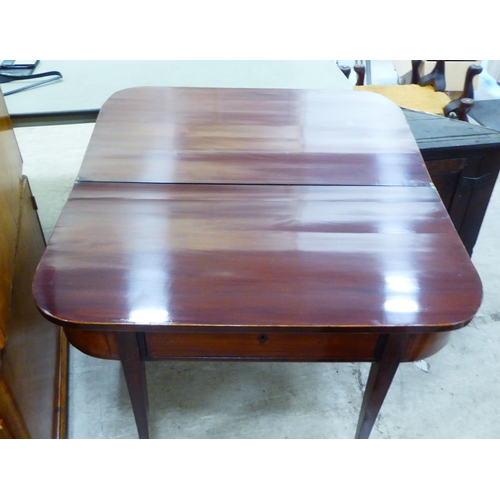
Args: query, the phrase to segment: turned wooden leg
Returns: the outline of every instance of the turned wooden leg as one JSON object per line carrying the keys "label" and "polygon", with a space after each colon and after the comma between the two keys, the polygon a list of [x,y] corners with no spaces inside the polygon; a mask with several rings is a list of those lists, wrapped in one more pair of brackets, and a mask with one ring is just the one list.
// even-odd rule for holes
{"label": "turned wooden leg", "polygon": [[474,100],[470,98],[461,98],[459,102],[459,104],[458,108],[456,112],[457,118],[462,121],[467,121],[468,123],[468,116],[467,116],[470,110],[473,106],[474,104]]}
{"label": "turned wooden leg", "polygon": [[464,82],[464,88],[460,98],[474,99],[474,93],[473,80],[475,76],[479,75],[482,71],[482,67],[479,65],[471,65],[467,70]]}
{"label": "turned wooden leg", "polygon": [[381,335],[378,345],[377,361],[373,362],[371,368],[364,394],[355,438],[368,438],[393,379],[398,367],[408,340],[408,335],[404,334],[394,334],[390,335]]}
{"label": "turned wooden leg", "polygon": [[355,64],[353,68],[355,73],[357,74],[357,80],[355,85],[358,86],[363,86],[364,84],[365,75],[366,69],[364,65],[362,64]]}
{"label": "turned wooden leg", "polygon": [[474,98],[473,80],[475,76],[479,75],[482,71],[482,67],[479,65],[472,65],[468,68],[465,79],[464,89],[460,97],[452,101],[444,107],[443,111],[445,116],[453,118],[457,118],[462,121],[468,121],[467,115],[474,103],[473,96]]}
{"label": "turned wooden leg", "polygon": [[422,62],[422,60],[413,60],[411,61],[412,67],[412,71],[411,82],[409,83],[417,85],[420,79],[419,70],[419,68]]}
{"label": "turned wooden leg", "polygon": [[429,74],[422,77],[419,81],[419,86],[424,86],[429,85],[433,87],[435,91],[444,92],[446,88],[445,71],[445,60],[440,60],[436,61],[436,65],[433,70]]}
{"label": "turned wooden leg", "polygon": [[138,431],[139,438],[149,438],[148,407],[147,382],[146,379],[145,362],[141,358],[138,340],[138,334],[134,333],[119,333],[117,337],[120,358],[125,377],[130,398]]}
{"label": "turned wooden leg", "polygon": [[468,114],[470,110],[474,104],[474,100],[469,98],[460,98],[452,101],[447,105],[443,109],[444,115],[449,118],[454,118],[458,119],[462,121],[468,121]]}

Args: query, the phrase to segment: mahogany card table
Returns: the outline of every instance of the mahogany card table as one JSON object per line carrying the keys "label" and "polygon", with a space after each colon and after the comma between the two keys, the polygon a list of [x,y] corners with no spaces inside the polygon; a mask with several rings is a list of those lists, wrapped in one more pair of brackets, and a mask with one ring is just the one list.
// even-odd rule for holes
{"label": "mahogany card table", "polygon": [[465,326],[477,312],[482,298],[481,282],[430,178],[401,109],[380,95],[352,91],[138,87],[114,93],[101,110],[77,180],[38,267],[33,290],[38,307],[45,317],[63,327],[71,344],[88,355],[121,361],[140,438],[149,437],[147,388],[144,362],[171,359],[244,361],[367,362],[371,364],[355,437],[367,439],[399,364],[431,356],[445,345],[452,330]]}

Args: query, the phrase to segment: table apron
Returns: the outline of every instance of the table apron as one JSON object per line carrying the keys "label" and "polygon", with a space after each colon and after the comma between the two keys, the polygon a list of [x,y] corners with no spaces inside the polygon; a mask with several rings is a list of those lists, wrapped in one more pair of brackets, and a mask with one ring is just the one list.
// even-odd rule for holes
{"label": "table apron", "polygon": [[[136,332],[141,350],[141,358],[147,361],[175,359],[189,360],[280,361],[327,362],[371,362],[377,360],[377,347],[380,337],[391,334],[383,333],[261,333],[195,333]],[[94,331],[65,328],[65,332],[70,343],[85,354],[102,359],[120,359],[117,338],[121,334],[117,332]],[[426,358],[438,352],[448,341],[450,332],[436,332],[432,333],[411,334],[401,361],[406,362]]]}

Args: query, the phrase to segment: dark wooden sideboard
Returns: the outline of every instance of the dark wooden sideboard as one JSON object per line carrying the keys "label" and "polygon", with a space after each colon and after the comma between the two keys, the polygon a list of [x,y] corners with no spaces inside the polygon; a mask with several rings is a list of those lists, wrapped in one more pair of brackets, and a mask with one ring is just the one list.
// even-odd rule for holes
{"label": "dark wooden sideboard", "polygon": [[414,135],[430,175],[453,222],[469,254],[472,254],[500,168],[500,132],[477,125],[417,111],[404,110],[406,118]]}

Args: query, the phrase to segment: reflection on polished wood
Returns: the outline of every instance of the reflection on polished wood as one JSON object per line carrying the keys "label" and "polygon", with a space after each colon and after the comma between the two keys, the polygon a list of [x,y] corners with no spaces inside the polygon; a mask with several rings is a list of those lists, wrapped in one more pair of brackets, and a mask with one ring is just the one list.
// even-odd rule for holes
{"label": "reflection on polished wood", "polygon": [[153,330],[157,324],[171,326],[251,327],[300,327],[332,329],[375,329],[404,327],[405,331],[433,331],[462,326],[471,319],[479,304],[480,288],[475,271],[462,246],[434,188],[331,186],[229,186],[113,184],[82,183],[74,188],[39,270],[35,290],[40,309],[72,329],[84,323],[140,327],[145,331]]}
{"label": "reflection on polished wood", "polygon": [[388,100],[370,93],[278,90],[138,88],[115,94],[102,109],[76,184],[41,261],[34,284],[34,294],[41,313],[64,328],[71,344],[89,355],[122,361],[140,437],[149,437],[144,361],[159,359],[193,359],[301,361],[362,361],[373,362],[356,436],[367,438],[399,363],[432,355],[445,345],[451,331],[467,324],[479,308],[482,294],[480,280],[432,184],[402,112]]}
{"label": "reflection on polished wood", "polygon": [[364,185],[428,185],[430,181],[414,139],[401,112],[396,112],[384,99],[351,92],[274,90],[137,88],[117,93],[103,106],[79,174],[79,180],[118,182],[277,184]]}

